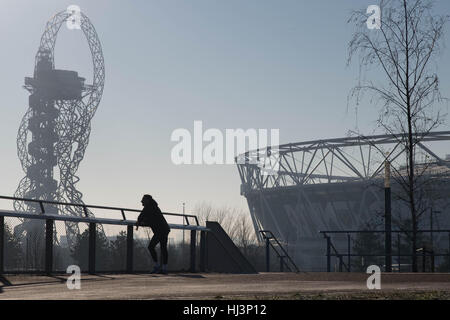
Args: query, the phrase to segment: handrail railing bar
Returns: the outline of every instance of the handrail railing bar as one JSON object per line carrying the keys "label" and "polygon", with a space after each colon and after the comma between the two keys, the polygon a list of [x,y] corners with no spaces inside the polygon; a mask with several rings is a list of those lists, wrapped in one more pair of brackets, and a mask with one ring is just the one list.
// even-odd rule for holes
{"label": "handrail railing bar", "polygon": [[[281,259],[287,256],[288,260],[297,271],[298,272],[300,272],[297,266],[293,260],[291,258],[287,252],[275,236],[272,231],[268,230],[260,230],[259,232],[262,234],[264,239],[268,239],[269,243],[276,253],[278,257],[279,258]],[[275,240],[275,241],[284,254],[285,255],[281,255],[270,241],[271,239]],[[292,271],[291,267],[283,260],[284,264],[288,267],[290,271]],[[270,233],[270,237],[267,237],[266,233]]]}
{"label": "handrail railing bar", "polygon": [[335,256],[339,258],[340,264],[342,264],[347,270],[347,271],[349,270],[349,266],[347,266],[343,260],[343,254],[339,254],[339,253],[332,242],[330,241],[331,248],[334,250],[335,254],[331,254],[331,256]]}
{"label": "handrail railing bar", "polygon": [[276,242],[284,254],[285,258],[286,256],[290,262],[294,265],[297,270],[298,271],[299,271],[295,264],[287,252],[284,248],[280,243],[277,238],[273,236],[273,238]]}
{"label": "handrail railing bar", "polygon": [[[345,234],[349,235],[351,233],[387,233],[383,230],[333,230],[329,231],[319,231],[319,233],[323,234],[324,238],[327,239],[327,246],[335,252],[333,253],[327,251],[326,256],[331,257],[338,257],[340,261],[340,265],[345,265],[348,272],[350,266],[347,267],[343,259],[344,256],[353,257],[384,257],[389,256],[394,257],[411,257],[414,255],[410,253],[408,254],[393,253],[389,254],[383,253],[378,254],[368,253],[359,253],[357,254],[348,252],[344,254],[340,254],[332,242],[330,235],[333,234]],[[418,233],[428,233],[432,232],[441,233],[449,233],[449,249],[450,247],[450,230],[446,229],[421,229],[416,231]],[[450,250],[446,253],[437,253],[432,250],[424,250],[424,256],[437,257],[450,257]],[[390,232],[399,234],[404,233],[412,233],[412,230],[393,230]],[[327,263],[329,264],[329,258]]]}
{"label": "handrail railing bar", "polygon": [[[141,212],[141,210],[135,209],[116,207],[105,206],[95,205],[82,204],[62,202],[56,201],[45,200],[35,199],[31,199],[16,197],[4,196],[0,196],[0,199],[7,200],[21,201],[38,203],[40,204],[42,213],[46,213],[45,212],[43,204],[48,204],[68,206],[88,208],[95,209],[101,209],[119,211],[137,212]],[[185,217],[195,218],[197,225],[199,225],[197,217],[198,216],[187,214],[172,213],[166,212],[162,212],[164,215]]]}
{"label": "handrail railing bar", "polygon": [[[338,230],[334,231],[319,231],[319,233],[324,234],[329,234],[327,233],[334,234],[357,233],[385,233],[385,231],[383,230],[359,230],[361,231],[355,230]],[[450,229],[431,229],[433,230],[427,229],[419,229],[421,230],[416,230],[416,232],[428,232],[426,233],[433,232],[450,232]],[[395,233],[411,233],[415,231],[411,230],[393,230],[390,232]]]}
{"label": "handrail railing bar", "polygon": [[[14,217],[30,219],[38,219],[43,220],[50,219],[60,221],[69,221],[81,223],[97,223],[101,224],[122,225],[135,225],[136,220],[127,220],[104,218],[86,217],[66,215],[48,214],[32,214],[24,212],[0,210],[0,216],[10,217]],[[173,224],[169,223],[170,227],[175,229],[196,230],[205,231],[209,231],[209,229],[203,226],[189,225]]]}

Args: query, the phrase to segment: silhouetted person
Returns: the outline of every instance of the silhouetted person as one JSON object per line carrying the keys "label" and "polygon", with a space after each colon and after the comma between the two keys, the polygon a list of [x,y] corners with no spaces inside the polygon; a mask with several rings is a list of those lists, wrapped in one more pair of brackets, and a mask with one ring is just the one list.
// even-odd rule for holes
{"label": "silhouetted person", "polygon": [[[157,202],[150,195],[146,194],[142,198],[141,202],[144,207],[136,223],[137,229],[138,231],[139,226],[149,226],[152,230],[154,234],[149,244],[148,249],[155,264],[153,271],[150,273],[158,273],[167,274],[168,252],[167,248],[168,236],[170,228],[161,211],[158,206]],[[160,243],[161,257],[162,266],[158,263],[157,254],[155,248],[158,243]]]}

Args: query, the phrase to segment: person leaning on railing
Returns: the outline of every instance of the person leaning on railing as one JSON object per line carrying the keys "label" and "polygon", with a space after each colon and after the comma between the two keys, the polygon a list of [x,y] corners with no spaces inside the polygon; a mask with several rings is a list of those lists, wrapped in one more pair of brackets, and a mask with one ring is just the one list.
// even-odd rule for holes
{"label": "person leaning on railing", "polygon": [[[170,228],[155,200],[153,199],[151,195],[145,194],[142,199],[141,202],[144,207],[139,216],[136,223],[136,230],[138,230],[139,226],[147,226],[151,228],[154,234],[149,243],[148,249],[154,263],[154,267],[151,273],[156,273],[167,274],[168,252],[167,247],[168,239],[168,235],[170,231]],[[159,264],[155,248],[158,243],[160,243],[161,257],[162,266]]]}

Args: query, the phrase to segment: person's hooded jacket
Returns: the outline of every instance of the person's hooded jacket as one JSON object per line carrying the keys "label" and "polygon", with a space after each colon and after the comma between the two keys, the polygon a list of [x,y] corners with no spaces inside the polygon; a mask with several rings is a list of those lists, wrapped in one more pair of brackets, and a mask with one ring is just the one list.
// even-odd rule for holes
{"label": "person's hooded jacket", "polygon": [[161,211],[156,201],[151,197],[150,204],[144,207],[139,216],[137,221],[139,226],[147,226],[151,228],[154,234],[159,235],[164,235],[170,233],[170,228]]}

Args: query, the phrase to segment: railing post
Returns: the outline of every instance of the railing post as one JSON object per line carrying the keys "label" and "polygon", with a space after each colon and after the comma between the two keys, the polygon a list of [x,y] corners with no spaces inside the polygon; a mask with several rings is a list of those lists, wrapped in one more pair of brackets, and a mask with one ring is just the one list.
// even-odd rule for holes
{"label": "railing post", "polygon": [[190,270],[191,272],[195,272],[196,266],[196,230],[191,230],[190,245]]}
{"label": "railing post", "polygon": [[5,229],[4,216],[0,216],[0,274],[3,274],[4,272],[4,258],[5,234]]}
{"label": "railing post", "polygon": [[331,272],[331,241],[329,236],[326,236],[327,244],[327,272]]}
{"label": "railing post", "polygon": [[46,274],[50,274],[52,273],[53,265],[53,232],[54,220],[50,219],[46,219],[46,227],[45,248],[45,270]]}
{"label": "railing post", "polygon": [[392,237],[391,228],[392,230],[391,223],[391,190],[389,186],[388,185],[385,189],[385,266],[386,264],[385,271],[388,272],[392,272]]}
{"label": "railing post", "polygon": [[206,233],[205,231],[201,231],[200,234],[200,270],[201,272],[205,272],[206,268]]}
{"label": "railing post", "polygon": [[39,201],[39,203],[41,210],[41,214],[45,214],[45,209],[43,205],[43,202],[41,201]]}
{"label": "railing post", "polygon": [[339,254],[338,256],[339,260],[339,272],[342,272],[343,268],[343,259],[342,255]]}
{"label": "railing post", "polygon": [[83,206],[83,210],[86,218],[90,217],[89,216],[88,211],[86,206]]}
{"label": "railing post", "polygon": [[398,262],[398,272],[401,272],[401,251],[400,232],[398,232],[397,235],[397,242],[398,240],[397,248],[398,260],[397,258]]}
{"label": "railing post", "polygon": [[431,253],[431,272],[434,273],[435,271],[435,257],[434,250],[432,250]]}
{"label": "railing post", "polygon": [[266,272],[270,272],[270,240],[267,236],[266,239]]}
{"label": "railing post", "polygon": [[426,270],[426,255],[425,246],[423,246],[422,251],[422,272],[425,272]]}
{"label": "railing post", "polygon": [[96,245],[96,223],[89,223],[89,265],[88,270],[90,274],[94,274],[95,273],[95,269]]}
{"label": "railing post", "polygon": [[280,256],[280,272],[284,272],[284,256]]}
{"label": "railing post", "polygon": [[347,234],[348,246],[348,272],[351,272],[351,241],[350,234]]}
{"label": "railing post", "polygon": [[128,273],[132,273],[133,271],[133,225],[128,225],[127,228],[127,256],[126,269]]}

